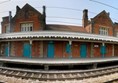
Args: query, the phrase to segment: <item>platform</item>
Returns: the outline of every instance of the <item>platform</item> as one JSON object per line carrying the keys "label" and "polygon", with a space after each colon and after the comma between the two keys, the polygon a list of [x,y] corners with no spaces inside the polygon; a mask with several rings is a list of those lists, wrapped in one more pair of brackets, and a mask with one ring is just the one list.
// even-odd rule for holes
{"label": "platform", "polygon": [[32,65],[30,64],[35,65],[74,65],[78,64],[76,65],[81,64],[87,64],[102,63],[109,62],[118,61],[118,57],[114,57],[100,58],[73,58],[69,59],[71,58],[67,59],[68,58],[63,59],[59,59],[53,58],[54,59],[44,58],[38,58],[40,59],[36,58],[30,58],[32,59],[25,58],[21,57],[23,58],[19,57],[0,57],[0,62],[3,63],[13,63],[24,64],[28,64]]}

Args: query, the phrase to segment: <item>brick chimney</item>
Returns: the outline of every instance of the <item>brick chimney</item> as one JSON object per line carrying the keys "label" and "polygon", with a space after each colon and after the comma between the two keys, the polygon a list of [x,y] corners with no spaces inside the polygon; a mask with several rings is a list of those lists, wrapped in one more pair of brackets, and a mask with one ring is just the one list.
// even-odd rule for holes
{"label": "brick chimney", "polygon": [[88,10],[86,9],[84,9],[83,12],[82,24],[84,28],[88,25]]}
{"label": "brick chimney", "polygon": [[43,29],[47,28],[46,27],[46,8],[47,7],[43,6]]}

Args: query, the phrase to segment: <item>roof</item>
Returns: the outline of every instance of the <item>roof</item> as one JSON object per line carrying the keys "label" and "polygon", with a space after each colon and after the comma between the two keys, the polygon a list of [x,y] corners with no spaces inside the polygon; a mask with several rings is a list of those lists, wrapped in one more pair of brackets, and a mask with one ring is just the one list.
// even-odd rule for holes
{"label": "roof", "polygon": [[26,38],[47,38],[45,39],[49,38],[53,38],[68,39],[78,39],[78,41],[81,40],[88,40],[91,41],[89,40],[96,41],[100,41],[111,42],[115,42],[116,43],[117,42],[118,44],[118,38],[117,37],[107,36],[93,34],[85,33],[76,32],[72,32],[58,31],[36,31],[34,32],[24,32],[10,33],[0,34],[0,39],[11,39]]}
{"label": "roof", "polygon": [[[18,15],[21,15],[19,16],[24,15],[23,12],[27,13],[28,15],[29,13],[30,12],[32,11],[39,15],[40,17],[41,15],[41,13],[37,10],[27,3],[28,4],[24,5],[21,9],[20,8],[18,12],[16,12],[16,13],[12,20],[15,20],[13,19],[17,18]],[[17,10],[16,9],[16,11],[17,11]],[[28,11],[29,11],[29,12],[28,12]],[[27,15],[26,15],[26,16],[27,16]]]}
{"label": "roof", "polygon": [[67,25],[58,25],[54,24],[56,25],[52,24],[47,24],[46,29],[46,30],[57,31],[67,31],[76,32],[80,32],[87,33],[86,29],[81,26],[77,26]]}
{"label": "roof", "polygon": [[42,14],[30,5],[27,3],[27,4],[23,6],[23,7],[20,11],[32,10],[37,13],[41,15]]}

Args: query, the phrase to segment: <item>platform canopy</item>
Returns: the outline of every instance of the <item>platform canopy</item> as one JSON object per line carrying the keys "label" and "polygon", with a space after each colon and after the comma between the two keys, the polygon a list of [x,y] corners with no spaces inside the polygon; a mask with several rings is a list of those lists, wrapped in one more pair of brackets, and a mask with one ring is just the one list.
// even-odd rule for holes
{"label": "platform canopy", "polygon": [[117,37],[107,36],[93,34],[87,33],[73,32],[58,31],[35,31],[31,32],[19,32],[15,33],[17,32],[12,33],[8,33],[0,34],[0,39],[11,39],[26,38],[53,38],[68,39],[73,39],[86,40],[101,41],[112,42],[116,42],[117,43],[118,42],[118,38]]}

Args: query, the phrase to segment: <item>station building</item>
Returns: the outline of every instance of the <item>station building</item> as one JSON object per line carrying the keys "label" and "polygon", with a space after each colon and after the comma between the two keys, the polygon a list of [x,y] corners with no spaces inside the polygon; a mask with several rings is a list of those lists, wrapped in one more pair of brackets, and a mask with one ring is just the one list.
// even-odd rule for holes
{"label": "station building", "polygon": [[34,8],[28,4],[27,4],[22,8],[21,9],[18,5],[16,8],[16,13],[14,17],[12,17],[11,12],[9,12],[9,16],[3,17],[1,22],[2,28],[1,28],[2,33],[0,35],[0,55],[2,56],[11,57],[15,57],[34,58],[84,58],[103,57],[109,57],[118,56],[118,23],[113,23],[110,17],[110,14],[105,11],[103,11],[98,14],[94,17],[89,20],[88,15],[88,11],[87,9],[83,10],[82,26],[63,25],[55,24],[46,24],[46,10],[44,5],[43,8],[43,12],[41,13]]}

